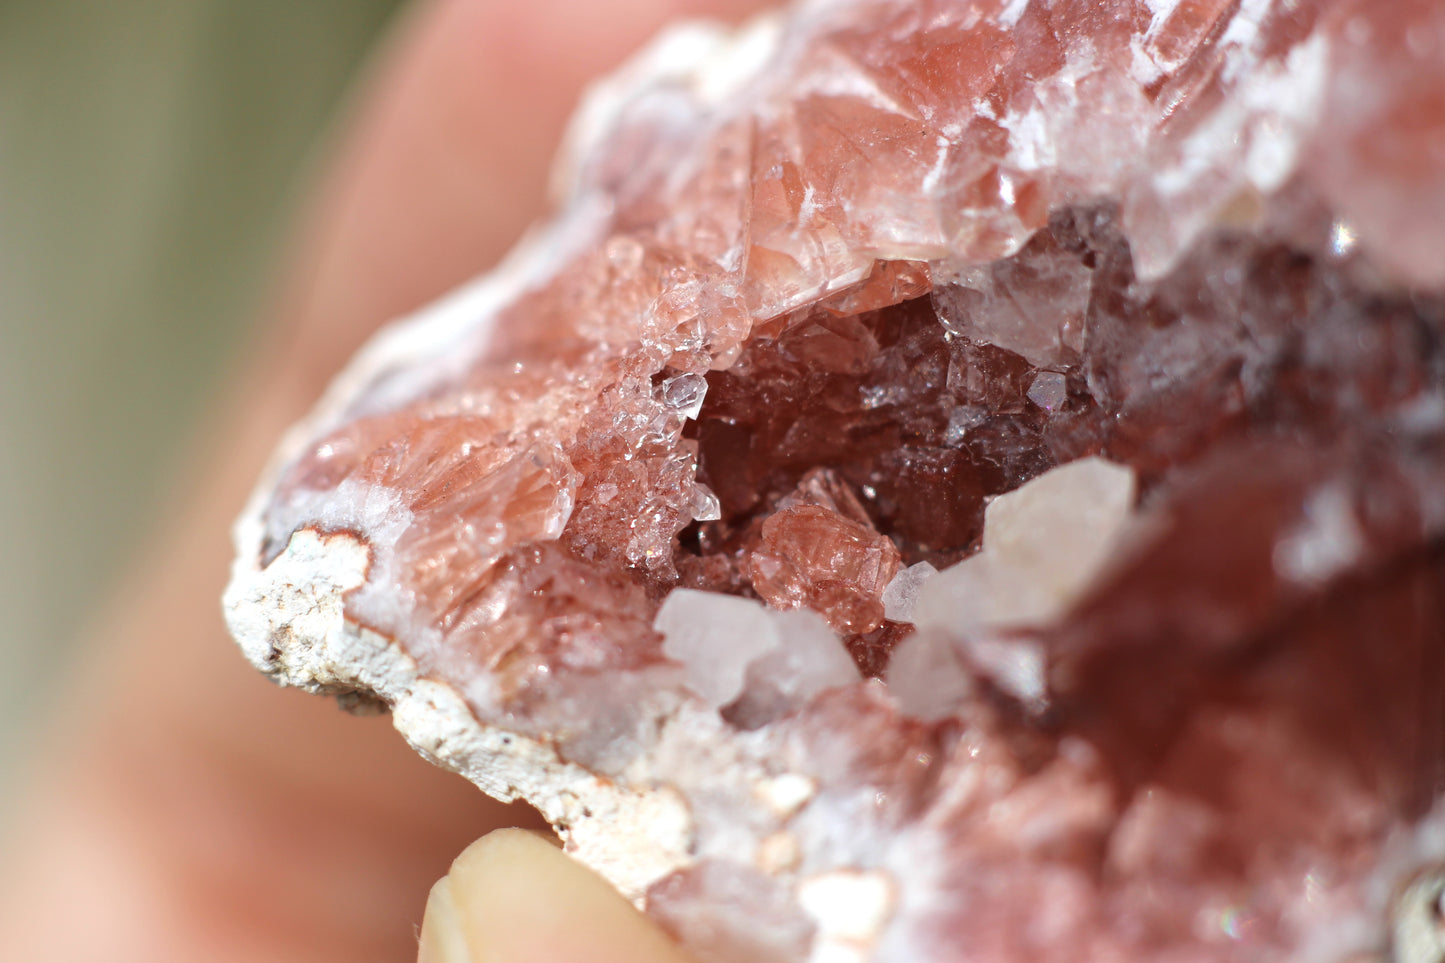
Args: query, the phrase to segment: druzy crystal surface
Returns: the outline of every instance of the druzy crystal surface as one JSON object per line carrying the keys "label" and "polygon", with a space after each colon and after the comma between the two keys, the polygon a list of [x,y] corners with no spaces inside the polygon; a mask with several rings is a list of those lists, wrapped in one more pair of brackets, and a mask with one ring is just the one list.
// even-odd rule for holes
{"label": "druzy crystal surface", "polygon": [[740,30],[678,28],[595,92],[580,114],[558,173],[559,206],[497,273],[375,339],[286,443],[241,522],[227,617],[251,660],[281,681],[388,707],[408,740],[496,795],[532,801],[570,845],[706,961],[1435,961],[1445,953],[1445,274],[1445,8],[1431,2],[836,0],[803,4]]}

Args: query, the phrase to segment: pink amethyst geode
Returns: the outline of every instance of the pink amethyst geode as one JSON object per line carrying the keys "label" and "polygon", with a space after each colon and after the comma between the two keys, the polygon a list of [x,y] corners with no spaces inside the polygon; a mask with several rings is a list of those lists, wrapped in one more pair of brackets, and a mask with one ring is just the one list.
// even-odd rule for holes
{"label": "pink amethyst geode", "polygon": [[553,822],[571,849],[708,961],[1440,961],[1445,952],[1445,182],[1445,6],[1422,0],[979,0],[808,2],[736,31],[677,28],[590,95],[559,166],[559,208],[496,273],[376,337],[282,448],[239,525],[227,619],[251,661],[279,681],[386,708],[417,750],[502,799],[525,798]]}

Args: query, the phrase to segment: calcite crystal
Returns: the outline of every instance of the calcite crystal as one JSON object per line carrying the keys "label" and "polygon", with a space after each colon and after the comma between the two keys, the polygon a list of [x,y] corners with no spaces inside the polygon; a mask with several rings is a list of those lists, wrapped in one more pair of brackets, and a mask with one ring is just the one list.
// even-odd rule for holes
{"label": "calcite crystal", "polygon": [[677,28],[594,93],[579,115],[558,170],[558,209],[496,273],[376,338],[286,442],[240,523],[227,618],[250,659],[279,681],[386,708],[419,751],[499,797],[528,799],[574,851],[707,961],[1440,961],[1445,955],[1445,12],[1429,0],[974,0],[808,2],[739,30]]}

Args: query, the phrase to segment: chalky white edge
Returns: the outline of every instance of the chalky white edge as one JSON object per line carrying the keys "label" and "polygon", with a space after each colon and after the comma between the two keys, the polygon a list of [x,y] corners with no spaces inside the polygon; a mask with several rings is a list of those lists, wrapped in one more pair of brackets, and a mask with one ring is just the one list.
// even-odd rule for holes
{"label": "chalky white edge", "polygon": [[[638,900],[650,883],[686,863],[692,827],[688,810],[676,793],[663,787],[641,792],[622,788],[560,759],[551,748],[535,740],[478,721],[455,689],[419,675],[415,662],[390,640],[344,618],[344,596],[364,582],[371,553],[363,541],[349,533],[324,534],[305,528],[294,535],[285,550],[267,568],[237,573],[225,597],[229,624],[247,657],[279,682],[312,690],[354,689],[373,693],[391,706],[394,724],[407,741],[428,760],[463,775],[490,795],[505,802],[523,798],[563,832],[569,851],[610,880],[627,897]],[[254,521],[240,527],[259,551],[261,527]]]}
{"label": "chalky white edge", "polygon": [[[229,627],[250,661],[280,683],[316,691],[355,690],[372,693],[390,705],[394,726],[417,751],[433,763],[464,776],[488,794],[502,801],[524,800],[560,831],[568,852],[608,880],[620,893],[640,905],[650,884],[702,857],[735,858],[751,849],[762,872],[796,882],[800,895],[828,889],[840,880],[868,880],[867,884],[846,888],[848,900],[799,899],[802,908],[818,927],[812,960],[863,960],[888,923],[896,886],[890,873],[827,866],[799,876],[792,871],[818,860],[820,854],[808,854],[771,867],[767,861],[780,842],[797,847],[786,825],[810,802],[817,787],[808,775],[770,771],[759,760],[773,754],[768,739],[733,732],[712,712],[683,709],[665,721],[654,746],[620,781],[608,780],[563,759],[543,742],[479,721],[453,687],[420,676],[415,662],[390,639],[346,619],[345,596],[365,583],[372,551],[356,534],[300,529],[265,569],[257,563],[265,531],[257,513],[237,524],[236,539],[244,548],[224,598]],[[741,817],[731,832],[715,832],[699,847],[694,815],[668,779],[679,785],[712,784],[745,794],[731,803]]]}
{"label": "chalky white edge", "polygon": [[[302,529],[293,535],[284,551],[263,569],[257,562],[264,534],[259,515],[252,514],[237,524],[237,541],[245,547],[224,598],[228,622],[249,661],[281,683],[316,691],[357,690],[372,693],[390,705],[395,728],[428,761],[461,774],[497,800],[526,800],[560,831],[569,852],[640,906],[650,884],[701,857],[734,857],[752,847],[760,870],[786,879],[800,859],[780,867],[766,864],[780,841],[796,846],[785,825],[810,801],[816,788],[809,777],[791,772],[771,773],[758,761],[771,753],[766,740],[732,732],[712,713],[684,709],[665,721],[654,748],[618,783],[563,760],[543,742],[479,721],[453,687],[419,676],[415,662],[388,638],[346,620],[344,597],[364,583],[372,552],[357,535]],[[799,895],[827,890],[852,879],[867,882],[845,887],[847,900],[800,899],[800,905],[817,926],[813,960],[868,959],[870,946],[887,926],[894,897],[893,877],[880,871],[828,868],[798,877]],[[716,833],[698,849],[693,815],[679,792],[663,781],[664,774],[683,783],[703,782],[747,790],[751,804],[733,800],[738,811],[747,812],[734,833]]]}

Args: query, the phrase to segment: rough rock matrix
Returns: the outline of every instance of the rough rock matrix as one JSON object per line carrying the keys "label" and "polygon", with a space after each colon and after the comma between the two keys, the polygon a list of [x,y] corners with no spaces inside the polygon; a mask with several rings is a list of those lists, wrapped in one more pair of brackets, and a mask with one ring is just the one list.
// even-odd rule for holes
{"label": "rough rock matrix", "polygon": [[708,26],[675,29],[589,98],[559,167],[557,212],[493,275],[376,338],[284,445],[241,522],[227,618],[250,659],[279,681],[386,707],[418,750],[501,798],[525,798],[552,820],[577,856],[601,871],[705,961],[1437,961],[1445,956],[1445,302],[1445,6],[1421,0],[1022,0],[962,2],[809,2],[732,34]]}

